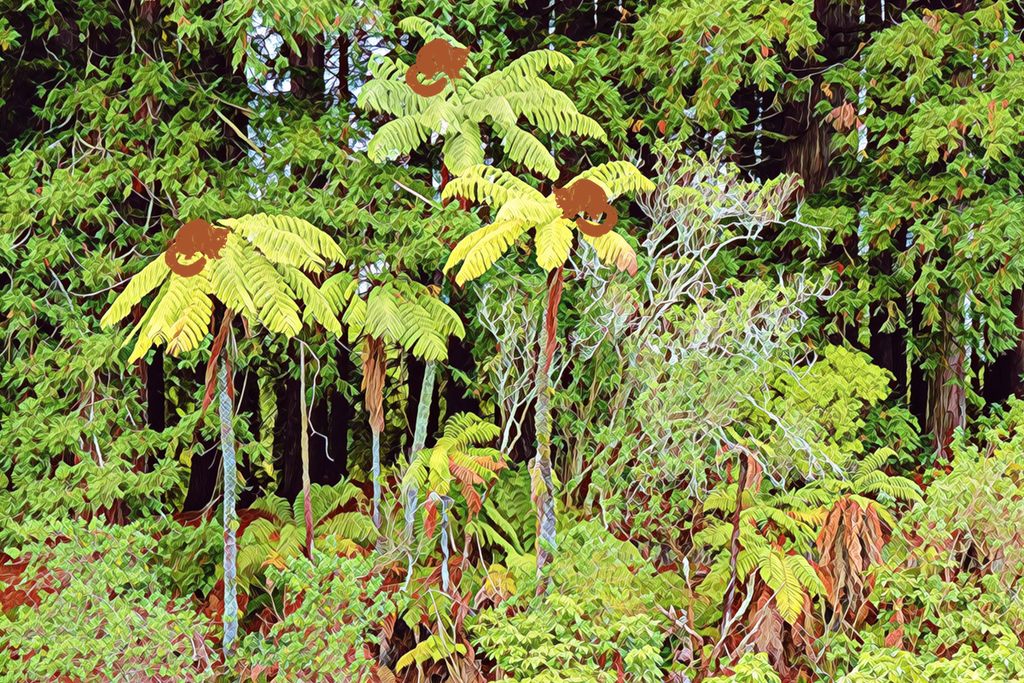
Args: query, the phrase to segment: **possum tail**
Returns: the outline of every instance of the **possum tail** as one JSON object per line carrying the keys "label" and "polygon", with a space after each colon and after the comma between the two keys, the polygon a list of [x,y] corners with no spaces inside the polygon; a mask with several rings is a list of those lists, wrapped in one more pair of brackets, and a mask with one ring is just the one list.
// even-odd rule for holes
{"label": "possum tail", "polygon": [[165,253],[165,260],[167,264],[173,272],[181,277],[188,278],[199,274],[205,267],[207,260],[205,256],[192,264],[184,265],[179,262],[177,257],[180,253],[174,244]]}
{"label": "possum tail", "polygon": [[407,70],[405,77],[406,84],[417,94],[424,97],[431,97],[440,93],[448,83],[448,79],[444,78],[432,84],[428,85],[420,83],[417,79],[417,75],[423,74],[422,68],[419,64],[415,64]]}
{"label": "possum tail", "polygon": [[594,224],[587,221],[580,217],[576,218],[576,223],[579,229],[585,234],[591,237],[600,237],[611,231],[617,223],[618,217],[617,211],[610,205],[606,204],[605,209],[607,216],[605,222],[601,224]]}

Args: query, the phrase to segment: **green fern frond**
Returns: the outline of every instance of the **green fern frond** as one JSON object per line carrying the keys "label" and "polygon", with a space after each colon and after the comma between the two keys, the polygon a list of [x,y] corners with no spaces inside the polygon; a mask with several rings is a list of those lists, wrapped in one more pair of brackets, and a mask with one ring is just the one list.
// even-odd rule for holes
{"label": "green fern frond", "polygon": [[452,173],[459,175],[467,168],[480,164],[484,161],[484,152],[479,125],[471,121],[463,120],[460,126],[460,135],[446,135],[445,142],[442,149],[445,164]]}
{"label": "green fern frond", "polygon": [[[326,263],[312,246],[319,241],[319,235],[310,234],[309,238],[291,231],[317,230],[308,224],[303,225],[299,221],[285,217],[270,217],[263,213],[232,220],[220,221],[229,226],[241,237],[247,240],[258,249],[261,254],[274,263],[286,263],[305,270],[323,270]],[[338,247],[334,244],[333,251],[338,258],[344,258]],[[329,243],[334,242],[324,234],[325,240]],[[314,237],[317,242],[311,242]]]}
{"label": "green fern frond", "polygon": [[398,27],[403,31],[409,34],[417,35],[426,42],[436,39],[440,39],[445,41],[457,48],[464,48],[465,45],[456,40],[445,31],[426,20],[415,16],[411,16],[403,19],[399,22]]}
{"label": "green fern frond", "polygon": [[539,49],[526,53],[512,62],[504,71],[510,77],[521,76],[525,77],[531,74],[538,74],[547,68],[554,72],[562,72],[573,68],[573,62],[571,58],[559,52],[553,50]]}
{"label": "green fern frond", "polygon": [[367,146],[367,155],[376,163],[381,163],[388,159],[393,159],[412,151],[429,138],[430,132],[420,121],[418,116],[404,116],[388,122],[377,131]]}
{"label": "green fern frond", "polygon": [[259,313],[249,293],[246,279],[248,275],[239,267],[244,261],[241,251],[247,247],[238,235],[232,232],[228,236],[221,258],[214,260],[211,265],[211,289],[213,294],[228,307],[252,320],[258,320]]}
{"label": "green fern frond", "polygon": [[516,125],[518,116],[510,105],[507,99],[503,97],[486,96],[479,99],[472,99],[463,104],[462,113],[468,120],[478,124],[489,119],[494,126],[512,127]]}
{"label": "green fern frond", "polygon": [[[251,509],[263,511],[273,515],[281,524],[290,522],[295,519],[292,508],[285,498],[272,494],[267,494],[257,499],[251,506]],[[256,538],[262,538],[257,533],[259,523],[263,522],[267,524],[269,529],[266,535],[268,539],[270,534],[276,527],[261,518],[256,520],[251,524],[247,528],[246,534],[252,533],[257,534]]]}
{"label": "green fern frond", "polygon": [[342,337],[343,331],[333,310],[332,305],[323,294],[308,278],[303,272],[291,265],[283,264],[278,267],[290,289],[305,303],[304,323],[314,320],[322,325],[338,338]]}
{"label": "green fern frond", "polygon": [[574,223],[559,217],[537,228],[535,239],[537,250],[537,263],[544,269],[549,271],[563,264],[568,257],[571,249],[573,233],[572,227]]}
{"label": "green fern frond", "polygon": [[613,161],[589,169],[579,174],[578,178],[586,178],[601,183],[609,189],[614,196],[628,193],[641,192],[650,192],[657,188],[655,184],[647,178],[631,163],[623,161]]}
{"label": "green fern frond", "polygon": [[501,122],[496,122],[492,125],[500,137],[507,156],[510,160],[523,165],[531,170],[539,172],[550,179],[555,181],[559,176],[559,170],[552,154],[535,136],[521,129],[515,125],[506,125]]}
{"label": "green fern frond", "polygon": [[588,235],[581,231],[580,234],[583,240],[592,246],[603,263],[614,265],[618,270],[627,272],[631,275],[637,275],[638,264],[636,252],[620,235],[613,231],[596,238]]}
{"label": "green fern frond", "polygon": [[131,310],[144,297],[163,283],[171,272],[161,254],[132,278],[124,290],[117,298],[101,319],[100,324],[103,329],[123,319]]}
{"label": "green fern frond", "polygon": [[499,223],[493,223],[475,231],[464,239],[467,243],[467,248],[462,248],[462,242],[458,245],[449,258],[444,269],[446,273],[456,262],[465,261],[455,280],[461,287],[466,281],[478,277],[488,270],[508,249],[527,228],[523,220],[510,220]]}

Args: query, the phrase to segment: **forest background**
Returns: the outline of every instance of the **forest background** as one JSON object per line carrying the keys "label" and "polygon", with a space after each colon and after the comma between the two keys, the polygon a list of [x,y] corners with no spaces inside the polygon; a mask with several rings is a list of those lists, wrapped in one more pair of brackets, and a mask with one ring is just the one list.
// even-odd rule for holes
{"label": "forest background", "polygon": [[[1024,148],[1024,9],[1019,2],[757,1],[432,2],[0,0],[0,681],[598,681],[1016,681],[1024,679],[1024,494],[1024,284],[1020,177]],[[197,217],[231,228],[226,253],[193,279],[168,275],[161,256],[181,225]],[[590,239],[558,214],[551,192],[582,176],[600,183],[621,218],[610,235]],[[431,99],[414,96],[402,77],[430,38],[472,48],[462,77]]]}

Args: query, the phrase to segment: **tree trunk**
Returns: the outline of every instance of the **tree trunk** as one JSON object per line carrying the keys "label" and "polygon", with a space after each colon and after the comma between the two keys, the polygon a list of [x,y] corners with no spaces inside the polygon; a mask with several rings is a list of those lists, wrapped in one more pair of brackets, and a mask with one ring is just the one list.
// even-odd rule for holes
{"label": "tree trunk", "polygon": [[386,373],[386,358],[383,340],[366,335],[362,352],[363,378],[362,388],[364,392],[367,412],[372,433],[372,469],[373,491],[373,522],[379,533],[381,526],[380,500],[381,496],[380,435],[384,428],[383,405],[383,389]]}
{"label": "tree trunk", "polygon": [[301,446],[301,421],[299,400],[300,388],[299,380],[286,375],[278,389],[277,412],[277,424],[275,428],[274,455],[281,474],[276,493],[292,503],[301,490],[302,461]]}
{"label": "tree trunk", "polygon": [[[478,397],[471,395],[467,395],[467,387],[455,378],[454,374],[449,371],[446,393],[446,403],[445,420],[458,412],[467,412],[479,414],[480,407]],[[453,336],[449,340],[448,348],[449,368],[471,376],[475,371],[475,362],[471,353],[471,348],[465,341]]]}
{"label": "tree trunk", "polygon": [[942,340],[942,358],[939,366],[935,372],[929,388],[931,422],[927,431],[931,432],[935,445],[937,457],[952,459],[949,447],[955,428],[965,425],[965,392],[963,384],[965,380],[965,356],[964,349],[958,345],[952,334],[954,316],[959,315],[946,309],[943,313],[945,331]]}
{"label": "tree trunk", "polygon": [[[332,396],[330,402],[330,459],[329,464],[332,478],[337,476],[337,482],[348,475],[348,451],[349,425],[354,418],[355,410],[350,400],[343,391],[338,390]],[[339,346],[336,357],[340,379],[345,382],[349,382],[355,367],[347,350]]]}
{"label": "tree trunk", "polygon": [[1018,339],[1015,347],[1001,354],[986,368],[983,387],[983,393],[986,403],[1003,403],[1012,395],[1024,401],[1024,383],[1021,378],[1024,373],[1024,289],[1017,289],[1012,293],[1011,306],[1018,330]]}
{"label": "tree trunk", "polygon": [[[209,504],[213,497],[217,481],[217,461],[220,457],[216,442],[207,440],[202,437],[202,432],[196,428],[197,443],[193,447],[193,454],[191,459],[189,481],[185,499],[182,504],[182,512],[189,512],[202,510]],[[205,387],[206,366],[201,364],[196,367],[195,374],[197,384],[201,388]]]}
{"label": "tree trunk", "polygon": [[[425,440],[428,429],[429,416],[432,412],[433,394],[436,372],[435,363],[431,361],[426,363],[421,384],[415,428],[411,450],[410,465],[417,456],[418,452],[425,447]],[[415,517],[418,506],[418,487],[415,481],[411,481],[407,489],[405,505],[406,541],[409,546],[409,563],[407,577],[407,586],[416,559],[413,551],[414,543]]]}
{"label": "tree trunk", "polygon": [[224,494],[223,517],[224,539],[224,593],[223,622],[224,626],[223,645],[225,657],[230,657],[233,652],[238,625],[236,563],[236,530],[238,525],[235,506],[236,464],[231,402],[227,392],[227,363],[222,354],[218,376],[218,391],[220,398],[221,444],[222,452]]}
{"label": "tree trunk", "polygon": [[545,567],[553,559],[549,548],[553,548],[556,540],[556,525],[555,494],[552,476],[549,374],[551,361],[557,344],[557,315],[563,284],[563,269],[559,267],[548,274],[548,303],[545,308],[542,329],[546,330],[546,342],[538,354],[538,364],[536,376],[537,397],[536,404],[537,454],[531,473],[532,497],[536,507],[537,521],[536,557],[538,581],[538,594],[547,592],[548,581],[545,575]]}
{"label": "tree trunk", "polygon": [[313,540],[314,536],[311,500],[311,490],[309,462],[308,420],[306,406],[305,369],[305,345],[299,342],[300,350],[300,415],[301,419],[302,485],[304,517],[306,532],[306,541],[305,548],[308,560],[313,561]]}
{"label": "tree trunk", "polygon": [[164,356],[162,347],[157,347],[152,361],[146,369],[147,421],[149,428],[161,433],[166,427],[166,419],[164,371]]}
{"label": "tree trunk", "polygon": [[427,395],[429,401],[428,412],[423,425],[424,437],[418,442],[425,443],[426,437],[436,435],[439,427],[439,418],[440,408],[439,403],[433,400],[434,377],[430,377],[430,389],[425,388],[425,378],[429,367],[431,372],[436,372],[434,362],[425,362],[416,358],[411,353],[407,353],[408,383],[409,397],[405,407],[405,415],[408,428],[407,434],[411,439],[410,444],[412,448],[410,456],[420,449],[415,448],[415,430],[419,428],[419,424],[423,410],[422,402]]}

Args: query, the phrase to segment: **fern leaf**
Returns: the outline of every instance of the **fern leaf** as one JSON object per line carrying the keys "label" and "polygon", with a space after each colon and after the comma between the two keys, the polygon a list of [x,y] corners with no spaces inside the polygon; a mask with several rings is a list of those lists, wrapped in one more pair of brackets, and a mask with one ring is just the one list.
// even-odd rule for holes
{"label": "fern leaf", "polygon": [[537,228],[535,241],[537,249],[537,262],[544,270],[549,271],[563,264],[568,257],[572,244],[573,233],[572,228],[574,224],[567,220],[560,217]]}
{"label": "fern leaf", "polygon": [[522,164],[531,170],[539,172],[552,180],[557,180],[559,176],[559,170],[552,154],[535,136],[522,130],[514,125],[505,125],[500,122],[494,122],[494,128],[501,137],[502,143],[508,158],[514,162]]}
{"label": "fern leaf", "polygon": [[367,155],[376,163],[381,163],[389,159],[394,159],[413,150],[429,138],[430,131],[420,121],[417,116],[404,116],[388,122],[377,131],[367,146]]}
{"label": "fern leaf", "polygon": [[583,240],[594,248],[600,260],[605,263],[614,264],[618,270],[627,272],[634,277],[638,272],[638,264],[636,252],[620,235],[613,231],[596,238],[588,235],[581,231],[580,234]]}
{"label": "fern leaf", "polygon": [[104,328],[123,319],[130,312],[132,307],[139,303],[144,297],[163,283],[171,272],[165,261],[164,255],[161,254],[151,262],[131,279],[123,291],[116,299],[100,321],[101,328]]}
{"label": "fern leaf", "polygon": [[461,287],[466,281],[478,277],[488,270],[508,249],[526,229],[524,221],[515,219],[489,225],[475,231],[465,238],[466,248],[460,243],[449,258],[444,270],[446,272],[456,263],[464,259],[464,264],[456,276],[456,281]]}

